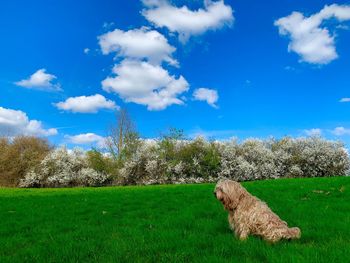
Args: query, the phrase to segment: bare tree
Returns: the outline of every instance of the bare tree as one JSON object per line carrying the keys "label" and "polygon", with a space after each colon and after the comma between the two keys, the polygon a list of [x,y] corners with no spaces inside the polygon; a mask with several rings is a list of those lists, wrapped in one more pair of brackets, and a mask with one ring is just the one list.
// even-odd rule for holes
{"label": "bare tree", "polygon": [[120,159],[124,150],[125,153],[127,150],[127,146],[131,146],[135,141],[138,141],[138,134],[135,125],[126,109],[121,109],[115,113],[116,123],[110,126],[106,143],[109,151],[114,158]]}

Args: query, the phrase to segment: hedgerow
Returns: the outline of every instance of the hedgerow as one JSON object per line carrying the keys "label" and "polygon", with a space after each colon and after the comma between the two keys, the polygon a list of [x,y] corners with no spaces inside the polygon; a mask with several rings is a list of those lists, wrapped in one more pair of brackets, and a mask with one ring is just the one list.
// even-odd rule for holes
{"label": "hedgerow", "polygon": [[132,151],[124,148],[122,152],[129,153],[121,158],[95,150],[87,152],[76,150],[69,152],[64,147],[53,150],[35,167],[28,172],[20,184],[21,187],[59,187],[80,186],[125,185],[146,184],[187,183],[215,182],[220,178],[228,178],[239,181],[244,181],[293,177],[311,177],[340,176],[349,174],[350,163],[348,154],[342,142],[331,141],[320,137],[270,139],[265,140],[257,139],[250,139],[240,142],[234,139],[227,141],[209,141],[202,138],[187,140],[181,137],[169,136],[156,140],[143,140],[139,139],[133,145]]}

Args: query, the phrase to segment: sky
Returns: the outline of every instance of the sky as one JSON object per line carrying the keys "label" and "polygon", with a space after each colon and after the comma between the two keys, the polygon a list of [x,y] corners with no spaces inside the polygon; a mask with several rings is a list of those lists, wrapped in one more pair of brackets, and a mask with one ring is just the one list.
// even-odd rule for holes
{"label": "sky", "polygon": [[80,147],[103,146],[103,140],[115,118],[115,112],[122,108],[128,110],[143,138],[154,138],[169,127],[182,128],[188,137],[202,136],[213,139],[226,139],[232,137],[243,139],[253,137],[311,136],[318,135],[350,144],[350,90],[350,1],[330,1],[272,0],[268,1],[238,0],[213,1],[207,0],[135,0],[131,1],[109,0],[70,1],[66,0],[1,0],[0,8],[0,134],[8,136],[22,134],[46,137],[54,144]]}

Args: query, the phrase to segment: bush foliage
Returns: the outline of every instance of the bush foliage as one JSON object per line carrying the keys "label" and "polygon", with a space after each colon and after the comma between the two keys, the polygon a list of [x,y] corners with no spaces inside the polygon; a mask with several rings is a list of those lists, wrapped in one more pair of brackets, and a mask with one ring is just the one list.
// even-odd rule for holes
{"label": "bush foliage", "polygon": [[193,140],[176,140],[167,138],[159,141],[144,142],[133,157],[124,162],[123,166],[119,171],[119,176],[123,179],[125,184],[171,183],[192,182],[212,182],[220,178],[228,178],[239,181],[245,181],[289,177],[313,177],[347,175],[349,168],[349,157],[342,143],[326,140],[318,137],[294,139],[287,137],[280,140],[270,139],[266,140],[249,139],[239,144],[236,140],[222,142],[218,141],[211,142],[200,138]]}
{"label": "bush foliage", "polygon": [[52,149],[47,140],[42,139],[33,137],[25,136],[21,136],[14,138],[0,138],[0,186],[17,186],[20,180],[24,178],[27,172],[38,165],[41,161],[49,152]]}
{"label": "bush foliage", "polygon": [[265,140],[255,139],[250,139],[240,142],[236,140],[222,141],[209,141],[202,138],[191,140],[186,140],[180,130],[172,130],[157,140],[142,140],[135,136],[124,147],[118,156],[96,150],[85,152],[77,150],[69,151],[65,147],[52,150],[46,141],[30,137],[22,137],[12,140],[0,139],[0,184],[7,186],[16,186],[20,182],[20,187],[55,187],[119,185],[182,183],[216,182],[219,178],[228,178],[239,181],[245,181],[289,177],[312,177],[339,176],[349,174],[350,163],[348,154],[342,143],[326,140],[320,137],[269,139]]}
{"label": "bush foliage", "polygon": [[36,168],[28,172],[24,179],[21,180],[19,186],[22,187],[61,187],[84,186],[100,186],[108,183],[109,177],[106,173],[100,172],[95,170],[88,165],[88,159],[84,152],[76,149],[69,153],[65,147],[53,150],[49,153]]}

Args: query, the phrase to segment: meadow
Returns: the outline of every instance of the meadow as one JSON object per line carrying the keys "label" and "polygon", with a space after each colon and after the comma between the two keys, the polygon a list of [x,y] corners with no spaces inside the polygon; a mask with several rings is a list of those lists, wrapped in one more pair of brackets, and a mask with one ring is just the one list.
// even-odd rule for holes
{"label": "meadow", "polygon": [[250,192],[268,203],[272,210],[292,226],[299,226],[302,231],[302,239],[295,241],[285,241],[272,245],[256,237],[251,237],[243,242],[236,240],[227,224],[227,215],[222,206],[213,196],[214,184],[143,186],[55,189],[26,189],[0,188],[0,262],[174,262],[345,262],[349,260],[350,242],[350,177],[334,177],[326,178],[282,179],[242,183]]}

